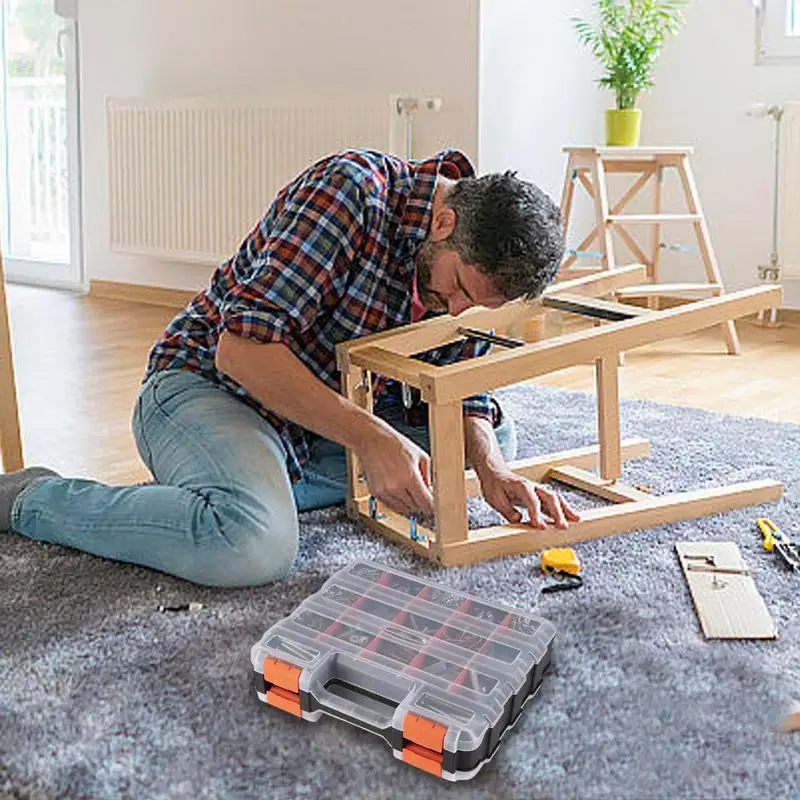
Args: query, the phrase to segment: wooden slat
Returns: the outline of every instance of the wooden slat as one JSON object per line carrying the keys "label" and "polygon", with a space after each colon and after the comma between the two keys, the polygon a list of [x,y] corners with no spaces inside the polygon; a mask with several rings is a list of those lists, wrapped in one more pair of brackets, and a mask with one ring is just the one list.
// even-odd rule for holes
{"label": "wooden slat", "polygon": [[407,356],[399,355],[387,349],[376,347],[370,347],[349,353],[350,363],[355,367],[369,370],[376,374],[395,379],[415,388],[420,388],[420,374],[431,373],[433,368],[424,362],[413,359]]}
{"label": "wooden slat", "polygon": [[[597,233],[597,227],[595,227],[590,232],[578,245],[575,249],[576,252],[567,258],[562,264],[561,269],[567,272],[578,259],[577,253],[584,251],[589,247],[596,237]],[[601,267],[600,269],[605,269],[605,267]]]}
{"label": "wooden slat", "polygon": [[701,219],[701,215],[690,213],[662,213],[658,214],[643,214],[609,215],[606,221],[610,224],[657,224],[681,222],[696,222]]}
{"label": "wooden slat", "polygon": [[0,450],[4,473],[20,469],[24,466],[15,377],[13,365],[13,355],[2,258],[0,254]]}
{"label": "wooden slat", "polygon": [[646,501],[618,504],[581,512],[581,522],[572,523],[566,531],[550,527],[541,531],[522,524],[499,525],[471,531],[466,542],[451,544],[443,551],[443,563],[447,565],[463,565],[505,556],[536,552],[546,548],[565,546],[575,543],[643,529],[678,521],[711,515],[736,508],[776,501],[780,498],[783,488],[781,484],[773,481],[763,480],[717,488],[705,489],[652,497]]}
{"label": "wooden slat", "polygon": [[719,284],[709,283],[676,283],[646,284],[639,286],[628,286],[620,288],[617,292],[618,297],[632,297],[666,295],[680,293],[695,293],[702,294],[711,293],[717,296],[721,293],[721,288]]}
{"label": "wooden slat", "polygon": [[566,312],[609,321],[619,321],[650,314],[648,309],[595,298],[586,298],[566,293],[560,293],[543,299],[543,306]]}
{"label": "wooden slat", "polygon": [[650,265],[651,260],[631,234],[629,234],[621,224],[617,224],[614,229],[616,233],[620,236],[631,251],[634,257],[644,264]]}
{"label": "wooden slat", "polygon": [[637,146],[627,147],[588,145],[586,146],[566,146],[562,148],[562,152],[575,154],[584,157],[598,154],[608,159],[624,159],[648,157],[659,157],[675,155],[693,154],[694,146],[671,146],[657,147]]}
{"label": "wooden slat", "polygon": [[[600,445],[592,446],[512,461],[507,465],[514,473],[535,482],[546,480],[552,471],[570,466],[575,468],[598,469],[600,462]],[[650,444],[648,439],[634,438],[622,441],[620,450],[624,461],[647,458],[650,454]],[[481,490],[476,473],[472,470],[466,470],[466,487],[468,497],[480,496]]]}
{"label": "wooden slat", "polygon": [[542,300],[568,294],[590,297],[599,297],[616,292],[627,286],[634,285],[646,277],[646,266],[639,264],[633,264],[615,268],[611,270],[591,270],[592,274],[569,277],[571,272],[579,272],[578,268],[561,273],[564,278],[546,288],[542,295]]}
{"label": "wooden slat", "polygon": [[782,291],[781,286],[764,286],[703,300],[629,320],[610,324],[503,352],[497,352],[478,359],[437,368],[434,377],[425,376],[422,381],[423,398],[430,401],[448,402],[552,372],[580,363],[710,327],[725,320],[745,316],[781,303]]}
{"label": "wooden slat", "polygon": [[637,159],[619,160],[611,158],[605,158],[604,163],[607,174],[632,173],[638,173],[648,169],[654,169],[660,160],[651,157]]}
{"label": "wooden slat", "polygon": [[[495,309],[476,307],[468,310],[456,317],[445,315],[362,337],[359,339],[337,345],[337,354],[342,353],[355,354],[365,349],[377,346],[398,355],[411,355],[464,339],[457,332],[458,327],[465,326],[488,329],[512,326],[538,312],[541,307],[539,303],[515,300]],[[421,362],[417,362],[423,370],[427,365]],[[342,356],[338,356],[340,367]]]}
{"label": "wooden slat", "polygon": [[[502,329],[511,328],[542,311],[540,302],[512,301],[497,309],[476,308],[468,310],[456,318],[449,315],[419,322],[400,328],[369,335],[337,346],[338,363],[340,370],[344,368],[344,354],[349,352],[352,356],[369,348],[377,347],[397,355],[411,355],[432,348],[459,341],[463,338],[456,332],[459,326]],[[595,296],[608,294],[626,286],[641,282],[645,278],[646,270],[643,265],[631,265],[554,284],[544,290],[543,296],[551,296],[563,291],[578,295]],[[420,362],[415,362],[421,371],[429,366]]]}
{"label": "wooden slat", "polygon": [[547,479],[559,482],[603,499],[617,503],[637,501],[646,502],[652,499],[653,495],[615,481],[604,479],[588,471],[569,465],[553,469],[547,474]]}
{"label": "wooden slat", "polygon": [[587,174],[585,170],[577,170],[578,179],[584,188],[590,196],[590,197],[594,197],[594,187],[591,180]]}
{"label": "wooden slat", "polygon": [[[773,639],[777,637],[777,629],[752,577],[747,574],[736,574],[732,572],[711,572],[715,568],[725,570],[746,570],[746,565],[735,542],[676,542],[676,548],[705,638],[713,639]],[[705,556],[713,559],[713,565],[691,556]]]}

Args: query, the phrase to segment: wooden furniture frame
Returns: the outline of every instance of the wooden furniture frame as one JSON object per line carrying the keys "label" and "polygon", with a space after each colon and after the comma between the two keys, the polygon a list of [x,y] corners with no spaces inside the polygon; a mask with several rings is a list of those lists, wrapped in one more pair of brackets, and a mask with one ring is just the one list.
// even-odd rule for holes
{"label": "wooden furniture frame", "polygon": [[23,468],[22,446],[13,362],[9,317],[6,296],[2,255],[0,255],[0,451],[4,473]]}
{"label": "wooden furniture frame", "polygon": [[[474,308],[456,318],[447,315],[338,345],[337,354],[344,395],[366,409],[372,409],[372,374],[384,375],[418,389],[428,404],[435,508],[435,529],[418,526],[415,520],[396,514],[371,497],[355,453],[348,452],[348,515],[391,539],[412,547],[416,552],[446,565],[467,564],[496,557],[530,552],[776,500],[782,495],[782,484],[767,480],[655,496],[619,482],[624,461],[648,456],[650,443],[644,439],[621,440],[618,385],[619,355],[623,351],[712,326],[770,307],[782,298],[780,287],[761,287],[692,302],[667,310],[646,309],[598,299],[644,279],[647,268],[638,264],[552,285],[537,304],[515,301],[497,309]],[[517,461],[509,465],[514,472],[535,481],[554,480],[611,501],[611,505],[583,512],[581,521],[562,531],[553,527],[540,531],[524,524],[507,524],[469,531],[466,497],[480,495],[480,485],[474,471],[465,469],[462,399],[586,362],[596,364],[599,445]],[[415,354],[464,338],[457,330],[463,326],[504,331],[545,312],[549,304],[561,308],[568,304],[572,311],[596,317],[595,327],[511,348],[497,348],[487,356],[439,367],[411,358]]]}
{"label": "wooden furniture frame", "polygon": [[[669,296],[718,296],[724,293],[723,283],[690,161],[693,147],[646,148],[602,147],[564,147],[568,157],[561,206],[566,236],[568,232],[577,182],[581,184],[593,202],[595,215],[595,227],[565,260],[562,266],[562,275],[568,278],[584,271],[574,266],[580,256],[597,239],[599,249],[594,253],[600,260],[602,269],[613,269],[617,265],[614,234],[619,236],[638,260],[647,267],[647,279],[643,285],[626,287],[617,294],[618,298],[645,297],[649,308],[659,308],[659,298]],[[685,249],[679,245],[671,245],[661,240],[663,226],[671,223],[691,223],[705,272],[706,282],[665,283],[660,280],[660,258],[663,249]],[[669,169],[677,170],[687,210],[678,213],[663,213],[664,172]],[[622,198],[612,205],[607,180],[610,174],[624,174],[636,178]],[[651,182],[653,186],[653,213],[627,214],[623,212]],[[740,346],[734,322],[726,319],[721,325],[729,354],[739,354]],[[649,252],[642,248],[627,227],[644,225],[653,228]]]}

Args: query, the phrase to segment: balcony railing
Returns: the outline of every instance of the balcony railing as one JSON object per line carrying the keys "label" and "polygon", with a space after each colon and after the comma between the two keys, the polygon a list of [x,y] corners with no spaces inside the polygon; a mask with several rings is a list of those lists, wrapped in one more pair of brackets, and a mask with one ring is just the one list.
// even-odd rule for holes
{"label": "balcony railing", "polygon": [[67,114],[65,78],[56,76],[44,78],[8,78],[8,179],[10,202],[9,256],[67,262],[69,255],[69,224]]}

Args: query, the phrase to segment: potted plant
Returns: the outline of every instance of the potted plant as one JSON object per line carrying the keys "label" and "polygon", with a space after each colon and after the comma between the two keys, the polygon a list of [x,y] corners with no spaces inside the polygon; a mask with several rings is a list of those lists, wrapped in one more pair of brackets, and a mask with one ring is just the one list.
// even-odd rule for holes
{"label": "potted plant", "polygon": [[595,0],[599,18],[595,24],[580,18],[572,18],[580,40],[599,61],[606,73],[597,82],[615,92],[617,108],[606,111],[607,144],[611,146],[638,146],[641,127],[641,111],[635,107],[639,94],[654,87],[653,74],[664,40],[677,33],[685,21],[683,11],[689,0]]}

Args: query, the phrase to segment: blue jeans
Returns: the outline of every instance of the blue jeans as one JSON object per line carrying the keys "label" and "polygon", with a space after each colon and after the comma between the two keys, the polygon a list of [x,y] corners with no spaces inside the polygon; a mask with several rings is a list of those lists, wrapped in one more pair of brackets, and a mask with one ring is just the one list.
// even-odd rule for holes
{"label": "blue jeans", "polygon": [[[298,545],[298,512],[343,502],[346,491],[346,465],[344,449],[331,441],[316,439],[303,481],[291,485],[286,466],[284,445],[274,428],[260,415],[224,389],[198,375],[183,371],[157,373],[141,386],[133,417],[133,432],[141,457],[157,483],[134,486],[110,486],[84,479],[50,478],[33,483],[17,497],[12,510],[12,530],[28,538],[72,547],[100,556],[147,566],[199,584],[232,587],[263,584],[284,577],[292,568]],[[407,428],[397,408],[381,415],[424,448],[428,448],[427,428]],[[513,458],[516,445],[513,425],[507,417],[496,431],[506,458]]]}

